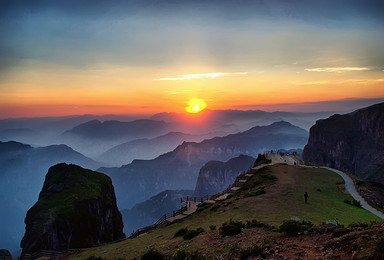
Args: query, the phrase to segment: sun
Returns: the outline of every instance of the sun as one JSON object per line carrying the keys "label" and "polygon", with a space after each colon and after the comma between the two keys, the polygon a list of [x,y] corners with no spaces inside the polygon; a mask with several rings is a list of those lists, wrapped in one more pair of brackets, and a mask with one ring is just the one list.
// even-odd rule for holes
{"label": "sun", "polygon": [[193,98],[191,99],[190,99],[188,103],[188,107],[185,108],[187,112],[192,113],[198,113],[206,108],[207,106],[206,102],[203,99]]}

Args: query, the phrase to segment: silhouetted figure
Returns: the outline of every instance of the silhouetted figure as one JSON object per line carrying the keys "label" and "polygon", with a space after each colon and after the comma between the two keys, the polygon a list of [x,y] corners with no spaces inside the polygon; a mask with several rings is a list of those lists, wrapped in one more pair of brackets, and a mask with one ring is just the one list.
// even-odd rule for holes
{"label": "silhouetted figure", "polygon": [[306,204],[309,196],[307,192],[305,192],[304,195],[305,202]]}

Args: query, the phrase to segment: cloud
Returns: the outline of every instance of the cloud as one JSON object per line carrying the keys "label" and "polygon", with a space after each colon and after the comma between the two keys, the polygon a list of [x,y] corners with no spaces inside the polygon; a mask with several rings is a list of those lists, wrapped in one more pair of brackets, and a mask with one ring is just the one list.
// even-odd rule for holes
{"label": "cloud", "polygon": [[324,67],[320,68],[309,68],[305,69],[306,71],[313,72],[326,72],[339,73],[351,71],[364,71],[371,70],[370,68],[364,67]]}
{"label": "cloud", "polygon": [[178,80],[197,79],[206,77],[210,78],[214,78],[222,76],[240,75],[244,75],[249,74],[246,72],[237,72],[233,73],[210,73],[196,74],[192,74],[178,75],[174,77],[161,78],[155,79],[153,80],[158,80],[162,81],[167,80],[172,80],[170,81]]}
{"label": "cloud", "polygon": [[313,81],[311,82],[291,82],[292,84],[297,85],[318,85],[330,83],[327,81]]}

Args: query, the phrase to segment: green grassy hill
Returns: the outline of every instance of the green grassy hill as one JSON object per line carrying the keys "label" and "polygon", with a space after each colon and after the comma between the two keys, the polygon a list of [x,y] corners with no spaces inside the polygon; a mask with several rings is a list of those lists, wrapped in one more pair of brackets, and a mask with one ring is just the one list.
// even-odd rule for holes
{"label": "green grassy hill", "polygon": [[[240,221],[255,220],[277,227],[285,221],[294,217],[300,220],[308,220],[317,225],[332,220],[344,225],[356,222],[362,222],[381,221],[378,217],[361,208],[344,203],[344,200],[352,200],[352,197],[344,192],[343,179],[334,173],[323,169],[311,168],[283,165],[276,165],[266,167],[257,172],[238,193],[228,199],[200,209],[195,213],[179,222],[160,228],[142,236],[117,243],[85,250],[77,254],[73,254],[68,258],[85,259],[91,256],[98,256],[108,259],[120,258],[129,259],[139,258],[150,248],[154,248],[167,255],[172,255],[179,249],[190,251],[198,250],[209,256],[220,255],[228,258],[235,247],[249,246],[258,239],[253,233],[261,232],[250,229],[243,229],[243,233],[240,237],[221,238],[218,230],[221,225],[231,219]],[[190,240],[184,240],[180,237],[173,238],[175,233],[182,228],[190,229],[203,228],[205,232]],[[303,194],[307,191],[309,196],[308,204],[305,203]],[[267,237],[278,236],[282,234],[275,232],[270,232]],[[210,226],[215,226],[217,230],[211,230]],[[223,241],[221,245],[218,241]]]}

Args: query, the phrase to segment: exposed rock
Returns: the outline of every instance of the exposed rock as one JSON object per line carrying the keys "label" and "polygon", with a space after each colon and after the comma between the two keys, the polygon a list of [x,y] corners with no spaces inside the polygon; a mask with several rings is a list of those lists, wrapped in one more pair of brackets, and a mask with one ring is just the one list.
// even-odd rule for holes
{"label": "exposed rock", "polygon": [[115,195],[111,180],[108,176],[100,173],[85,169],[75,165],[68,165],[63,163],[54,166],[50,168],[46,176],[44,184],[37,203],[28,211],[25,219],[26,227],[26,232],[21,242],[22,254],[34,253],[43,250],[64,251],[70,248],[80,248],[94,246],[102,243],[109,242],[124,238],[122,217],[117,207]]}
{"label": "exposed rock", "polygon": [[338,169],[347,171],[362,179],[384,183],[384,103],[380,103],[345,115],[334,115],[324,120],[317,121],[315,125],[311,127],[309,140],[304,150],[303,155],[305,161]]}
{"label": "exposed rock", "polygon": [[238,175],[250,169],[252,166],[255,160],[253,157],[242,155],[231,159],[226,162],[214,161],[210,161],[203,166],[200,171],[199,174],[194,194],[194,196],[199,196],[203,197],[207,195],[212,195],[220,192],[227,188],[233,183]]}

